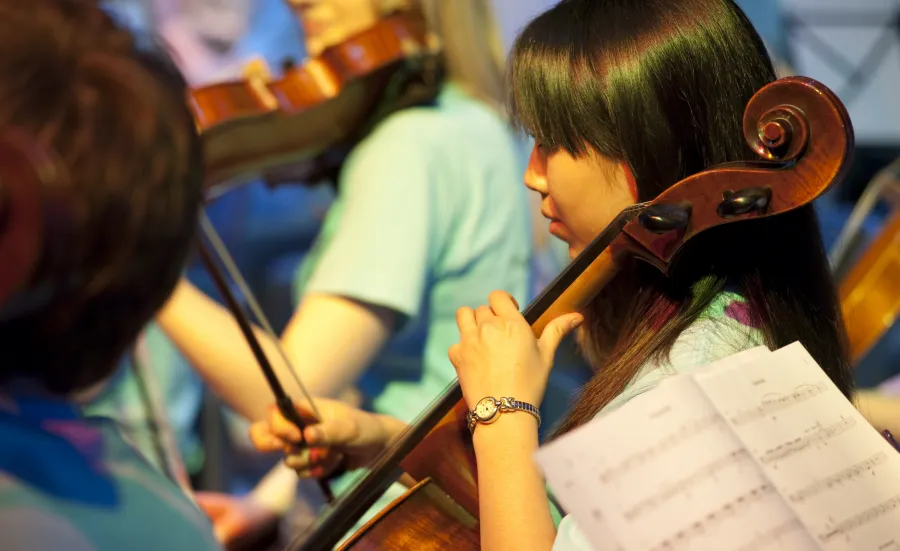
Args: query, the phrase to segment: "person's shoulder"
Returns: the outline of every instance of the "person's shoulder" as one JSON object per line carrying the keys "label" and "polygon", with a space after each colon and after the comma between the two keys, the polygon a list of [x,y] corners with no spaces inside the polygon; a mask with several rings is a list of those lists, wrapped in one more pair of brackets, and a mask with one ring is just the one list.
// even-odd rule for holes
{"label": "person's shoulder", "polygon": [[10,551],[30,551],[40,549],[65,549],[69,551],[99,551],[98,547],[86,536],[76,523],[64,515],[45,507],[40,506],[40,501],[29,488],[24,485],[15,477],[0,471],[0,531],[3,535],[3,549]]}
{"label": "person's shoulder", "polygon": [[609,403],[601,412],[613,411],[635,397],[654,388],[665,379],[681,373],[688,373],[728,356],[765,344],[764,336],[753,320],[747,302],[737,293],[726,291],[716,296],[702,314],[678,336],[668,354],[652,357],[639,368],[635,376],[623,392]]}
{"label": "person's shoulder", "polygon": [[509,127],[495,110],[453,84],[447,84],[433,105],[417,106],[404,109],[389,115],[375,127],[366,142],[375,142],[387,140],[413,143],[421,145],[437,142],[443,142],[459,133],[464,132],[478,135],[484,132],[507,132]]}

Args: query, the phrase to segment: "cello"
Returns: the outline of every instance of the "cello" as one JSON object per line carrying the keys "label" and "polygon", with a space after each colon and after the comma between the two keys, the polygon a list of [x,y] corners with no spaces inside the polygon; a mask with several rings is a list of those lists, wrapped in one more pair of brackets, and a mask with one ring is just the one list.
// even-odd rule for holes
{"label": "cello", "polygon": [[[891,327],[900,311],[900,211],[897,200],[900,165],[900,158],[880,171],[869,185],[855,207],[835,246],[832,254],[835,271],[839,274],[846,272],[839,280],[839,295],[848,335],[851,363],[855,366]],[[886,198],[891,210],[882,228],[848,269],[844,270],[850,256],[850,242],[856,238],[863,221],[870,213],[878,201]]]}
{"label": "cello", "polygon": [[[668,276],[690,240],[702,233],[714,232],[717,227],[781,214],[809,204],[844,175],[854,142],[848,114],[836,96],[816,80],[792,76],[775,82],[758,91],[746,106],[743,128],[745,139],[760,161],[721,165],[682,180],[651,201],[629,207],[618,216],[523,313],[537,336],[553,318],[582,309],[615,274],[620,266],[633,259],[647,262]],[[480,549],[476,463],[465,418],[467,407],[456,383],[373,463],[370,472],[320,518],[312,530],[299,536],[289,548],[293,551],[332,549],[393,482],[404,473],[417,482],[345,542],[340,549]]]}

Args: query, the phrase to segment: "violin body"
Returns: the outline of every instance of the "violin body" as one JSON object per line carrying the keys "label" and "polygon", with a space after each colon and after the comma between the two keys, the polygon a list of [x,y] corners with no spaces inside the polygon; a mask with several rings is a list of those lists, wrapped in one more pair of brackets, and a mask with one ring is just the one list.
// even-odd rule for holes
{"label": "violin body", "polygon": [[432,101],[439,91],[441,80],[440,56],[429,47],[424,22],[415,16],[401,13],[385,18],[373,26],[326,50],[300,67],[286,67],[282,78],[272,81],[252,77],[245,80],[218,83],[191,90],[187,99],[203,141],[208,185],[217,187],[207,195],[212,197],[247,179],[262,176],[271,181],[312,181],[339,168],[347,150],[366,133],[373,122],[398,109]]}
{"label": "violin body", "polygon": [[[848,114],[836,96],[820,83],[801,77],[786,77],[763,88],[749,102],[744,115],[744,137],[761,162],[729,163],[694,175],[672,186],[651,202],[637,205],[623,211],[522,313],[538,337],[548,322],[561,315],[581,310],[617,272],[620,265],[632,259],[647,261],[667,275],[685,244],[696,235],[721,225],[788,212],[810,203],[844,175],[853,144],[853,133]],[[466,420],[467,407],[456,383],[373,465],[367,477],[343,496],[336,506],[321,517],[311,533],[300,536],[291,549],[307,551],[331,549],[403,471],[419,482],[381,512],[344,543],[341,550],[393,549],[403,551],[439,549],[480,550],[476,460]]]}

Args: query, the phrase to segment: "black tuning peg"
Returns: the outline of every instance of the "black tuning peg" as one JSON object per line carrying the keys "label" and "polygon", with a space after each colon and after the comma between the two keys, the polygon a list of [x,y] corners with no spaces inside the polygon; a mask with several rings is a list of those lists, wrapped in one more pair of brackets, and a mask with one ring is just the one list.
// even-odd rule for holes
{"label": "black tuning peg", "polygon": [[757,187],[740,190],[736,192],[728,191],[723,194],[723,199],[717,209],[717,213],[723,218],[730,218],[734,216],[745,214],[755,211],[763,212],[771,201],[771,188],[765,187]]}
{"label": "black tuning peg", "polygon": [[651,232],[659,234],[675,230],[686,228],[690,220],[691,214],[691,207],[689,203],[683,203],[679,204],[659,204],[649,206],[641,212],[638,218],[640,225]]}

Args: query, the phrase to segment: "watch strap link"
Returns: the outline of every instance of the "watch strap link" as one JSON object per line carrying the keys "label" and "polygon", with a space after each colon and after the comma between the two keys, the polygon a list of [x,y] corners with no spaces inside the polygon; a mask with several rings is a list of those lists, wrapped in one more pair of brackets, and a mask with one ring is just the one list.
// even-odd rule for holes
{"label": "watch strap link", "polygon": [[531,404],[513,399],[514,398],[500,398],[501,403],[500,410],[503,411],[507,411],[520,410],[529,413],[535,417],[538,423],[539,428],[541,424],[541,415],[538,409]]}
{"label": "watch strap link", "polygon": [[[526,402],[520,401],[510,397],[503,397],[498,400],[492,398],[497,405],[499,413],[505,413],[515,411],[523,411],[530,414],[536,418],[539,428],[542,421],[540,412],[538,408]],[[473,409],[466,414],[467,422],[470,433],[474,433],[475,428],[479,421]]]}

